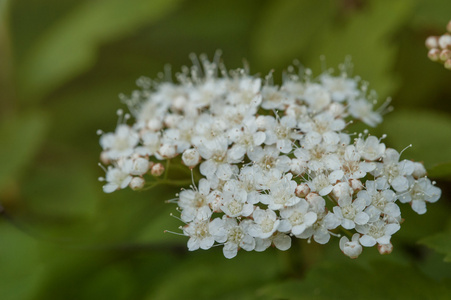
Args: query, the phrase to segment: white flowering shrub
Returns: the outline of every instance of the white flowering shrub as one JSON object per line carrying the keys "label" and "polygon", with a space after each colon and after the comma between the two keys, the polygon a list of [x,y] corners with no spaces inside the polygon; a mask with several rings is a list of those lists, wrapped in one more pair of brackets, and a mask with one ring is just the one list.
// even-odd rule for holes
{"label": "white flowering shrub", "polygon": [[290,249],[292,237],[325,244],[333,237],[342,237],[337,243],[344,254],[352,258],[358,257],[364,247],[377,246],[381,254],[392,252],[391,238],[400,228],[402,221],[400,205],[407,202],[418,215],[426,212],[426,202],[437,202],[442,192],[426,176],[426,171],[422,164],[401,158],[401,153],[385,146],[382,139],[364,132],[359,134],[350,133],[346,127],[356,119],[372,127],[382,122],[382,115],[387,109],[387,101],[375,109],[375,95],[368,91],[367,85],[356,77],[350,78],[343,67],[339,76],[327,71],[314,79],[310,71],[289,67],[280,86],[274,85],[272,74],[262,78],[250,75],[247,69],[227,71],[217,57],[211,62],[201,55],[200,61],[194,58],[194,65],[177,74],[177,82],[166,81],[158,82],[143,78],[137,80],[141,89],[122,99],[127,105],[132,115],[120,113],[120,120],[115,132],[107,133],[100,132],[101,162],[107,166],[103,189],[107,193],[126,188],[141,189],[168,182],[169,161],[190,170],[193,177],[192,185],[177,194],[176,202],[184,225],[180,228],[188,240],[188,250],[209,249],[215,244],[222,245],[224,256],[230,258],[236,256],[239,249],[263,251],[272,245],[281,250]]}

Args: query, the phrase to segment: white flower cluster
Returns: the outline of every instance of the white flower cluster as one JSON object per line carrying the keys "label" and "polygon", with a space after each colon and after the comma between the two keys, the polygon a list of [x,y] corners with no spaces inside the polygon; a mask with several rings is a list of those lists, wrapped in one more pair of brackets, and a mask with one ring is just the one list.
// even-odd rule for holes
{"label": "white flower cluster", "polygon": [[182,221],[186,224],[182,229],[188,240],[188,250],[208,249],[216,243],[223,246],[223,252],[226,258],[236,257],[238,249],[262,251],[273,245],[282,250],[290,249],[292,237],[326,243],[341,230],[352,238],[342,237],[339,244],[342,252],[353,259],[362,252],[362,246],[371,247],[377,244],[381,253],[391,253],[390,237],[400,229],[401,217],[399,203],[410,203],[414,211],[420,214],[426,213],[426,202],[436,202],[442,193],[426,176],[423,164],[400,159],[400,153],[385,146],[379,139],[366,133],[353,137],[344,130],[351,119],[358,119],[370,126],[375,126],[382,121],[381,112],[385,106],[375,111],[366,86],[356,78],[349,78],[343,70],[340,76],[332,76],[330,71],[313,80],[309,71],[295,73],[291,66],[279,86],[273,84],[271,74],[263,80],[241,69],[229,72],[219,62],[210,62],[201,55],[201,61],[177,75],[178,83],[166,82],[156,83],[147,79],[139,79],[141,89],[125,100],[137,121],[130,127],[121,121],[115,132],[103,134],[99,142],[103,148],[101,159],[108,166],[104,191],[109,192],[129,186],[135,189],[145,186],[145,174],[160,175],[164,172],[163,166],[155,161],[171,159],[179,155],[184,165],[200,174],[203,178],[195,185],[181,191],[177,199]]}
{"label": "white flower cluster", "polygon": [[447,26],[447,33],[440,36],[431,36],[426,39],[426,47],[429,49],[428,56],[430,60],[438,62],[444,64],[444,67],[451,70],[451,20]]}

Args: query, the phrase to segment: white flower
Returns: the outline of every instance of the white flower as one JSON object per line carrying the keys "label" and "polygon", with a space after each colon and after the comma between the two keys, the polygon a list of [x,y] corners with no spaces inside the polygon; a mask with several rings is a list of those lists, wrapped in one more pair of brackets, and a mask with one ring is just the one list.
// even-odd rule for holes
{"label": "white flower", "polygon": [[426,213],[426,202],[434,203],[440,198],[441,194],[441,190],[432,184],[428,178],[421,178],[415,181],[411,176],[409,179],[410,187],[406,192],[400,194],[399,198],[400,202],[405,203],[411,202],[413,210],[419,214],[423,214]]}
{"label": "white flower", "polygon": [[356,146],[355,146],[357,151],[362,157],[364,159],[372,161],[375,161],[384,155],[386,147],[384,143],[380,143],[380,140],[378,139],[374,136],[370,136],[365,140],[361,138],[356,139]]}
{"label": "white flower", "polygon": [[134,153],[134,147],[138,144],[139,140],[138,134],[125,124],[122,124],[117,126],[115,133],[107,133],[102,135],[100,139],[100,143],[106,154],[108,158],[114,160],[118,159],[122,157],[127,157]]}
{"label": "white flower", "polygon": [[372,247],[377,243],[381,245],[389,244],[392,235],[400,229],[400,225],[396,223],[387,223],[382,220],[376,220],[378,221],[368,223],[368,224],[362,226],[358,225],[356,227],[356,231],[364,235],[359,239],[361,245],[367,247]]}
{"label": "white flower", "polygon": [[357,198],[353,202],[351,196],[345,196],[338,199],[339,206],[334,206],[333,211],[335,215],[341,222],[341,226],[346,229],[351,229],[355,228],[356,224],[360,225],[364,225],[368,222],[370,218],[368,214],[362,211],[366,208],[365,199]]}
{"label": "white flower", "polygon": [[320,77],[320,79],[323,85],[331,94],[332,100],[335,101],[342,102],[346,99],[354,99],[358,95],[357,84],[356,80],[348,78],[345,76],[335,77],[325,74]]}
{"label": "white flower", "polygon": [[301,200],[294,194],[297,184],[292,178],[292,174],[288,174],[284,176],[278,182],[274,182],[270,187],[270,193],[269,191],[270,199],[268,208],[274,210],[279,210],[285,207],[293,206]]}
{"label": "white flower", "polygon": [[246,220],[238,224],[236,219],[223,216],[223,219],[217,218],[210,223],[209,228],[212,235],[218,243],[224,243],[223,252],[225,257],[230,259],[236,256],[239,249],[241,248],[247,251],[251,251],[254,250],[256,243],[254,238],[247,233],[248,221],[250,220]]}
{"label": "white flower", "polygon": [[400,216],[400,208],[394,203],[397,199],[396,194],[392,190],[388,189],[388,187],[385,180],[380,180],[374,181],[368,180],[366,183],[366,190],[359,191],[356,198],[364,201],[369,208],[365,211],[371,216],[376,215],[378,218],[381,213],[391,217],[396,218]]}
{"label": "white flower", "polygon": [[192,251],[196,250],[200,248],[206,250],[212,247],[215,241],[209,230],[209,224],[210,224],[209,220],[195,220],[192,222],[187,224],[183,229],[184,234],[190,237],[188,241],[188,251]]}
{"label": "white flower", "polygon": [[283,233],[278,232],[268,238],[264,239],[258,238],[254,239],[256,240],[255,252],[256,251],[260,252],[265,250],[271,246],[271,244],[275,244],[273,245],[278,249],[283,251],[288,250],[291,246],[291,238],[287,235]]}
{"label": "white flower", "polygon": [[414,171],[414,166],[413,162],[406,160],[399,162],[400,155],[395,149],[388,148],[385,152],[383,163],[376,163],[376,168],[373,172],[373,175],[377,177],[384,176],[393,189],[398,192],[404,192],[409,188],[409,184],[406,176],[411,175]]}
{"label": "white flower", "polygon": [[205,179],[201,179],[199,182],[199,190],[184,190],[180,192],[178,204],[182,210],[181,214],[181,218],[184,222],[188,222],[192,221],[196,219],[201,220],[206,220],[210,218],[212,214],[212,212],[209,205],[208,196],[210,192],[210,186],[209,182]]}
{"label": "white flower", "polygon": [[365,99],[361,99],[351,100],[350,98],[349,102],[349,111],[352,116],[358,119],[360,119],[366,124],[370,126],[374,127],[378,124],[381,123],[382,119],[381,115],[373,110],[373,106],[370,102]]}
{"label": "white flower", "polygon": [[352,241],[348,241],[350,240],[345,236],[341,237],[339,245],[341,250],[346,256],[348,256],[353,259],[357,258],[362,252],[362,247],[359,242],[360,234],[356,233],[352,236]]}
{"label": "white flower", "polygon": [[126,188],[129,184],[131,182],[132,178],[129,173],[122,170],[122,169],[109,166],[106,175],[106,179],[107,183],[103,187],[103,191],[106,193],[110,193],[118,189],[122,189]]}
{"label": "white flower", "polygon": [[269,209],[263,210],[257,207],[253,213],[254,223],[249,226],[249,234],[254,237],[258,238],[263,239],[269,238],[277,229],[279,225],[280,221],[274,211]]}
{"label": "white flower", "polygon": [[188,149],[184,151],[182,156],[182,160],[185,165],[191,168],[193,168],[200,162],[201,158],[199,152],[195,149]]}
{"label": "white flower", "polygon": [[336,170],[327,175],[324,173],[320,173],[315,175],[312,179],[312,180],[307,182],[307,183],[312,191],[318,192],[319,195],[323,196],[327,195],[332,191],[333,187],[334,184],[344,176],[343,171],[339,170]]}
{"label": "white flower", "polygon": [[281,209],[280,214],[282,219],[279,226],[279,231],[284,232],[290,232],[295,235],[299,235],[303,233],[305,229],[311,226],[317,219],[316,213],[312,211],[308,211],[309,205],[305,199],[300,199],[300,202],[293,206],[282,210]]}
{"label": "white flower", "polygon": [[350,179],[356,179],[363,178],[366,174],[366,173],[374,170],[376,166],[374,163],[369,163],[361,160],[360,154],[356,150],[356,148],[352,145],[350,145],[345,148],[345,152],[342,158],[342,169],[346,177]]}

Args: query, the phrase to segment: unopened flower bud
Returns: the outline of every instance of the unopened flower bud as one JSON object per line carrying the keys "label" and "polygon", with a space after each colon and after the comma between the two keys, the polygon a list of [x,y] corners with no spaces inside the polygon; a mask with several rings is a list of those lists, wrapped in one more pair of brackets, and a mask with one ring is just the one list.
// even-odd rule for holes
{"label": "unopened flower bud", "polygon": [[438,61],[439,59],[440,54],[440,50],[439,50],[435,48],[436,49],[432,49],[428,52],[428,56],[430,60],[434,61]]}
{"label": "unopened flower bud", "polygon": [[340,182],[335,185],[334,184],[333,191],[332,191],[334,196],[339,199],[343,197],[350,196],[352,195],[352,191],[350,185],[346,182]]}
{"label": "unopened flower bud", "polygon": [[158,131],[162,129],[162,122],[160,120],[156,119],[152,119],[148,121],[147,126],[150,130],[154,131]]}
{"label": "unopened flower bud", "polygon": [[445,61],[451,58],[451,50],[446,49],[441,51],[439,56],[440,60]]}
{"label": "unopened flower bud", "polygon": [[106,165],[110,164],[111,160],[110,162],[109,156],[107,152],[108,151],[102,151],[100,155],[100,161],[104,164]]}
{"label": "unopened flower bud", "polygon": [[159,152],[164,158],[172,158],[176,156],[177,154],[176,147],[172,145],[166,144],[164,144],[160,147]]}
{"label": "unopened flower bud", "polygon": [[196,149],[188,149],[186,150],[185,150],[182,156],[182,160],[185,165],[191,168],[193,168],[199,163],[201,159],[200,155]]}
{"label": "unopened flower bud", "polygon": [[304,161],[294,158],[296,159],[292,159],[290,164],[290,168],[293,173],[297,175],[301,175],[302,174],[306,171],[307,165]]}
{"label": "unopened flower bud", "polygon": [[434,36],[431,36],[427,38],[425,44],[428,49],[432,49],[440,47],[439,46],[438,41],[438,37]]}
{"label": "unopened flower bud", "polygon": [[447,25],[447,27],[446,27],[448,32],[451,33],[451,20]]}
{"label": "unopened flower bud", "polygon": [[378,249],[379,253],[383,255],[385,254],[389,254],[391,253],[393,249],[393,245],[390,243],[388,244],[378,245]]}
{"label": "unopened flower bud", "polygon": [[184,96],[177,96],[173,101],[172,106],[175,110],[182,111],[185,106],[186,106],[187,100]]}
{"label": "unopened flower bud", "polygon": [[351,179],[350,182],[351,188],[356,192],[361,191],[363,189],[363,185],[361,181],[358,179]]}
{"label": "unopened flower bud", "polygon": [[153,165],[151,169],[151,173],[152,175],[157,177],[162,175],[163,174],[165,170],[164,166],[160,163],[157,163]]}
{"label": "unopened flower bud", "polygon": [[449,59],[445,61],[444,66],[445,68],[451,70],[451,59]]}
{"label": "unopened flower bud", "polygon": [[149,161],[147,159],[140,157],[133,160],[132,169],[131,167],[130,174],[133,175],[142,175],[148,172],[148,171],[150,167]]}
{"label": "unopened flower bud", "polygon": [[447,49],[450,45],[451,47],[451,35],[449,34],[444,34],[439,38],[438,43],[441,49]]}
{"label": "unopened flower bud", "polygon": [[426,170],[423,164],[418,162],[414,162],[414,171],[412,175],[416,178],[420,178],[426,176]]}
{"label": "unopened flower bud", "polygon": [[135,177],[130,181],[129,185],[131,189],[136,190],[142,189],[144,187],[145,181],[143,178],[139,177]]}
{"label": "unopened flower bud", "polygon": [[180,119],[180,116],[173,114],[172,114],[165,117],[164,122],[167,127],[172,128],[176,127],[176,125]]}
{"label": "unopened flower bud", "polygon": [[304,198],[310,193],[310,189],[308,185],[304,183],[302,183],[297,186],[295,190],[295,193],[297,197]]}

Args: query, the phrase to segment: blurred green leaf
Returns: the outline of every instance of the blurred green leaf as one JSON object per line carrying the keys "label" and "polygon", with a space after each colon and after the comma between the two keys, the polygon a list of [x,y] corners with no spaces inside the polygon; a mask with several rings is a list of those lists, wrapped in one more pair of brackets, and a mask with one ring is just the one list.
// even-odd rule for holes
{"label": "blurred green leaf", "polygon": [[40,259],[38,248],[39,243],[34,240],[10,224],[4,222],[0,222],[0,237],[1,242],[0,253],[0,264],[1,268],[0,277],[1,300],[35,300],[35,294],[39,289],[44,279],[46,268],[45,264]]}
{"label": "blurred green leaf", "polygon": [[397,79],[391,71],[396,58],[397,45],[392,42],[394,35],[402,26],[406,19],[410,17],[414,6],[414,2],[409,0],[392,1],[390,0],[379,0],[375,1],[369,1],[360,11],[356,12],[344,21],[344,24],[337,24],[329,29],[317,44],[311,46],[311,53],[313,58],[313,70],[320,70],[320,63],[319,59],[314,59],[320,55],[324,55],[328,66],[334,67],[343,62],[347,56],[351,56],[354,67],[353,69],[354,73],[370,83],[370,87],[375,89],[379,95],[385,97],[391,94],[394,89],[397,85]]}
{"label": "blurred green leaf", "polygon": [[17,176],[20,171],[30,163],[35,156],[41,145],[44,139],[47,128],[47,120],[44,113],[37,111],[9,117],[4,119],[0,124],[1,147],[0,148],[0,190],[3,189],[11,177]]}
{"label": "blurred green leaf", "polygon": [[110,40],[118,39],[125,34],[129,34],[142,25],[154,21],[163,16],[176,6],[179,0],[157,0],[153,1],[141,0],[126,1],[122,0],[110,0],[106,1],[85,1],[45,32],[30,50],[24,60],[19,63],[19,74],[21,81],[21,86],[24,93],[23,97],[39,98],[73,77],[89,68],[94,62],[97,47]]}
{"label": "blurred green leaf", "polygon": [[451,179],[451,161],[449,162],[443,163],[435,165],[428,170],[428,176],[434,178],[440,178],[447,179]]}
{"label": "blurred green leaf", "polygon": [[443,259],[447,262],[451,262],[451,223],[448,223],[447,229],[443,232],[434,235],[423,239],[419,242],[431,248],[440,253],[445,254],[445,258]]}
{"label": "blurred green leaf", "polygon": [[323,30],[331,25],[335,11],[336,2],[327,0],[315,1],[273,1],[269,3],[260,18],[259,26],[256,26],[256,31],[253,38],[253,45],[254,49],[253,54],[255,59],[268,68],[272,68],[275,66],[269,64],[284,64],[301,55],[305,55],[305,51],[318,41],[318,39],[323,37]]}
{"label": "blurred green leaf", "polygon": [[211,250],[207,253],[201,250],[189,253],[190,258],[187,258],[164,276],[154,289],[149,292],[147,299],[157,300],[168,299],[247,299],[259,287],[273,280],[280,271],[280,265],[275,251],[266,251],[263,253],[251,253],[241,250],[236,257],[231,260],[224,258],[222,253],[222,249]]}
{"label": "blurred green leaf", "polygon": [[350,298],[361,299],[448,299],[451,289],[449,284],[440,284],[428,278],[413,267],[389,263],[375,263],[371,264],[370,268],[362,268],[351,261],[347,263],[326,263],[322,266],[314,269],[306,276],[305,280],[290,280],[272,285],[260,290],[261,299],[313,299],[317,300],[324,299],[346,299]]}
{"label": "blurred green leaf", "polygon": [[388,136],[386,144],[390,147],[394,148],[400,151],[410,144],[414,145],[403,154],[403,158],[413,159],[419,161],[423,161],[427,168],[435,164],[449,161],[451,157],[451,145],[449,141],[451,140],[451,117],[447,114],[424,110],[422,111],[415,111],[396,111],[389,114],[381,125],[379,129],[381,133],[386,133]]}
{"label": "blurred green leaf", "polygon": [[446,24],[450,21],[451,1],[435,0],[416,0],[417,4],[416,8],[411,20],[411,23],[417,27],[424,26],[428,26],[432,25],[437,27],[439,30],[441,25],[444,33]]}

